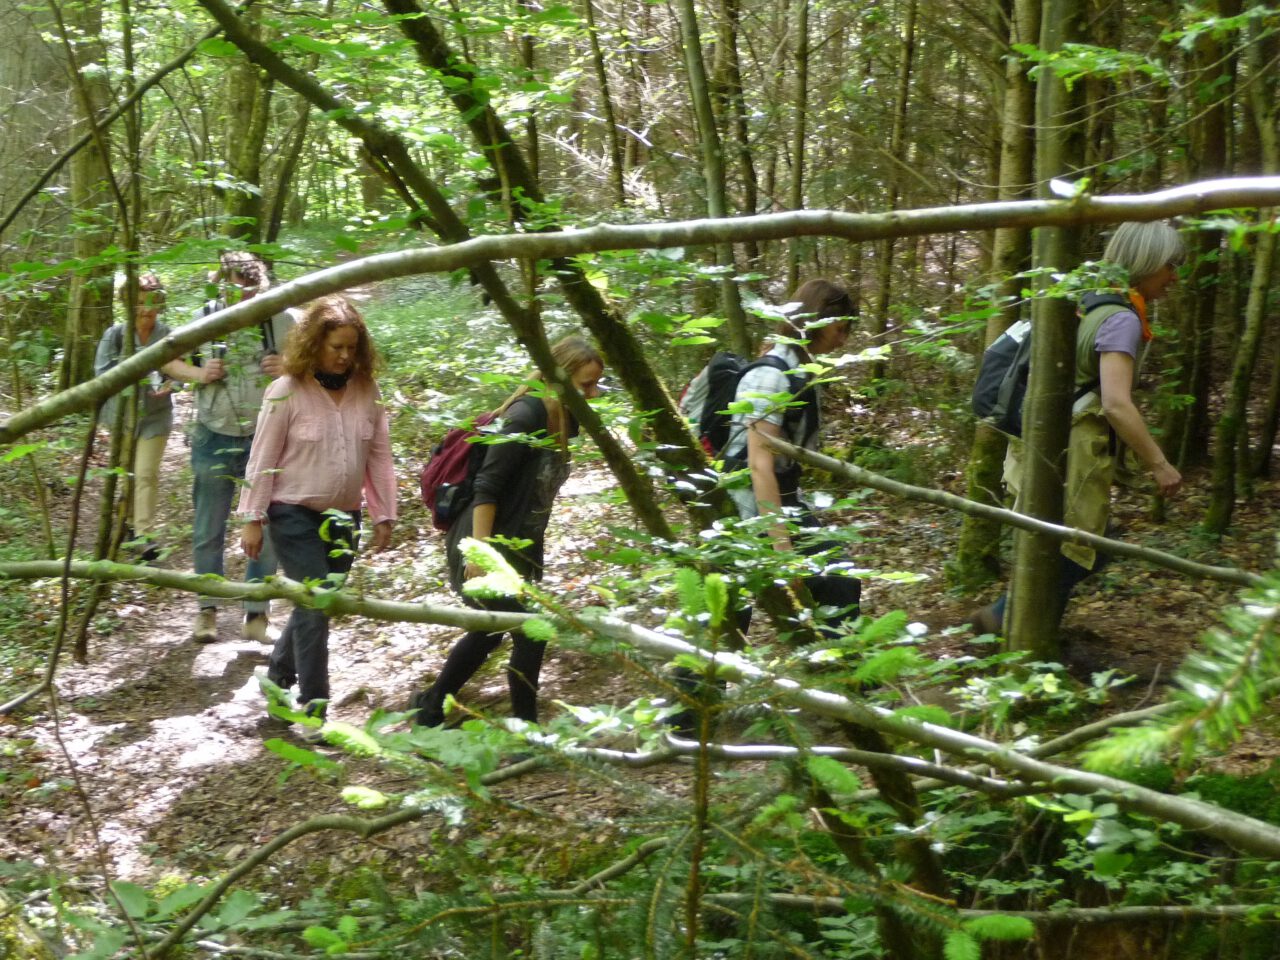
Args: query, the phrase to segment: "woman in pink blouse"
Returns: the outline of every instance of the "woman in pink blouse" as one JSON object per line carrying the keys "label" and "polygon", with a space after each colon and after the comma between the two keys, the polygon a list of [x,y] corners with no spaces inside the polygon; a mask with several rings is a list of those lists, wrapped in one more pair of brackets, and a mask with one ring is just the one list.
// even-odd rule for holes
{"label": "woman in pink blouse", "polygon": [[[352,564],[360,533],[362,504],[367,505],[374,552],[387,548],[396,516],[395,481],[386,417],[373,376],[376,357],[367,328],[355,307],[342,296],[328,296],[310,304],[290,335],[284,358],[284,374],[270,385],[265,394],[238,509],[245,521],[240,540],[247,557],[256,558],[262,549],[265,526],[285,575],[294,580],[341,582]],[[296,606],[275,645],[268,666],[267,678],[285,690],[298,682],[298,701],[309,715],[323,717],[330,694],[328,675],[328,617],[322,610]],[[319,728],[308,729],[309,739],[319,739]]]}

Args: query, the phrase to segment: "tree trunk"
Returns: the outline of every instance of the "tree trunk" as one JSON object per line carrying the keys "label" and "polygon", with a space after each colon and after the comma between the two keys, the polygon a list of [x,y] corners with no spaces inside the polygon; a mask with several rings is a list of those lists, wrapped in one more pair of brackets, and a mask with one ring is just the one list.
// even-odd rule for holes
{"label": "tree trunk", "polygon": [[[891,168],[886,185],[887,195],[886,210],[898,209],[901,191],[900,166],[905,163],[907,151],[906,132],[916,39],[918,0],[908,0],[902,38],[902,47],[889,148]],[[876,303],[871,331],[877,344],[883,344],[888,333],[889,311],[892,298],[892,281],[895,238],[887,238],[879,244],[879,255]],[[871,374],[874,381],[885,377],[885,363],[878,360],[872,364]]]}
{"label": "tree trunk", "polygon": [[[794,64],[795,77],[794,110],[794,123],[792,133],[792,153],[793,157],[788,204],[790,210],[804,209],[804,194],[807,135],[809,61],[809,0],[796,0],[796,15],[795,19],[796,41]],[[801,238],[794,238],[788,245],[787,276],[787,289],[792,292],[800,285],[801,253],[805,245]]]}
{"label": "tree trunk", "polygon": [[[1025,133],[1033,127],[1035,118],[1035,91],[1028,74],[1028,64],[1011,54],[1005,58],[1006,68],[1000,142],[998,201],[1025,199],[1030,195],[1033,172],[1033,142]],[[1018,275],[1027,267],[1031,252],[1031,231],[1021,228],[997,228],[991,249],[995,276],[1001,279],[998,295],[1001,312],[988,320],[983,347],[989,345],[1020,317],[1023,281]],[[962,524],[954,561],[947,568],[948,581],[964,589],[974,589],[999,576],[1001,529],[1000,524],[966,514]],[[980,423],[976,430],[966,474],[967,498],[996,505],[1001,501],[1002,463],[1006,448],[1005,435]],[[1039,36],[1040,0],[1015,0],[1009,12],[1010,31],[1009,45],[1032,42]]]}
{"label": "tree trunk", "polygon": [[[70,164],[70,207],[77,212],[77,223],[73,230],[72,257],[90,262],[107,248],[113,236],[116,219],[108,163],[109,138],[106,130],[98,127],[90,144],[73,157]],[[60,389],[91,379],[96,344],[112,319],[112,267],[99,266],[71,274],[62,364],[59,373]],[[79,75],[81,111],[72,138],[92,129],[110,101],[106,45],[103,36],[102,8],[96,4],[82,4],[68,7],[67,12],[76,19],[67,25],[77,36],[72,70]]]}
{"label": "tree trunk", "polygon": [[[273,81],[269,74],[245,60],[234,71],[225,150],[229,169],[234,181],[224,196],[225,234],[229,239],[253,243],[262,243],[266,225],[262,187],[262,158],[266,143],[271,113]],[[262,9],[254,5],[245,13],[256,37],[261,32],[254,12]]]}
{"label": "tree trunk", "polygon": [[583,0],[584,10],[591,50],[591,58],[599,89],[600,102],[605,122],[605,140],[610,161],[609,178],[615,204],[620,208],[625,206],[627,198],[624,174],[625,167],[618,123],[615,114],[607,68],[601,48],[598,25],[596,20],[594,0]]}
{"label": "tree trunk", "polygon": [[[1070,299],[1041,297],[1032,305],[1033,338],[1031,371],[1024,411],[1023,479],[1019,497],[1020,512],[1055,523],[1062,522],[1066,455],[1073,384],[1077,313]],[[1042,534],[1020,531],[1015,537],[1015,558],[1007,634],[1013,649],[1030,651],[1036,659],[1058,660],[1058,609],[1052,598],[1057,597],[1061,557],[1059,542]],[[1069,93],[1060,79],[1046,71],[1036,81],[1036,176],[1041,197],[1050,196],[1049,181],[1078,169],[1082,153],[1082,126]],[[1049,54],[1082,37],[1083,0],[1043,0],[1040,48]],[[1066,271],[1078,263],[1079,229],[1067,227],[1038,227],[1033,234],[1034,265],[1041,270]],[[1042,291],[1052,282],[1044,274],[1037,282]]]}
{"label": "tree trunk", "polygon": [[[1257,455],[1238,457],[1237,452],[1242,445],[1248,451],[1247,410],[1251,384],[1268,316],[1269,296],[1275,271],[1276,249],[1276,212],[1272,209],[1269,228],[1257,235],[1252,277],[1244,317],[1243,331],[1232,341],[1237,344],[1229,398],[1216,429],[1212,493],[1205,521],[1206,530],[1219,535],[1225,533],[1231,519],[1236,496],[1237,468],[1241,466],[1247,474],[1255,469],[1260,459]],[[1273,39],[1256,38],[1248,53],[1251,81],[1248,96],[1263,174],[1280,172],[1280,111],[1276,99],[1280,86],[1274,71],[1265,69],[1279,45]],[[1275,433],[1274,409],[1264,411],[1258,452],[1264,450],[1269,455]],[[1275,368],[1280,374],[1280,361]]]}
{"label": "tree trunk", "polygon": [[[741,17],[741,0],[720,0],[719,9],[716,85],[723,103],[723,108],[741,183],[742,195],[741,210],[748,214],[756,214],[759,204],[759,185],[752,151],[748,119],[748,107],[745,99],[738,45],[738,36]],[[744,244],[746,259],[753,269],[761,269],[761,252],[757,243]]]}
{"label": "tree trunk", "polygon": [[[1204,463],[1210,448],[1209,400],[1212,388],[1213,348],[1218,288],[1221,281],[1220,232],[1201,230],[1191,252],[1194,268],[1187,286],[1190,291],[1180,333],[1182,378],[1175,389],[1194,398],[1190,405],[1173,410],[1165,421],[1165,434],[1180,469]],[[1206,179],[1226,176],[1229,168],[1227,152],[1235,61],[1221,40],[1206,32],[1197,38],[1192,57],[1194,68],[1189,84],[1193,101],[1199,108],[1191,120],[1188,154],[1192,179]],[[1225,19],[1240,13],[1240,0],[1217,0],[1217,14]],[[1204,97],[1209,99],[1207,106],[1200,107]]]}
{"label": "tree trunk", "polygon": [[[697,122],[699,143],[702,154],[704,183],[707,195],[707,213],[712,218],[728,217],[725,172],[722,144],[714,113],[701,45],[701,38],[693,0],[678,0],[677,5],[690,93]],[[732,349],[746,356],[754,355],[753,343],[734,276],[736,271],[732,244],[718,244],[715,248],[716,265],[724,272],[719,282],[721,307],[725,315]]]}

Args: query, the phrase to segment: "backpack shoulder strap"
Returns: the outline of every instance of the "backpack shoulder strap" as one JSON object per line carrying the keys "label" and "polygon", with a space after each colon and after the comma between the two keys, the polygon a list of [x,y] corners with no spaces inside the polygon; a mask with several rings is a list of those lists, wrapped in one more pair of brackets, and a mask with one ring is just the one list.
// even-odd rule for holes
{"label": "backpack shoulder strap", "polygon": [[1099,373],[1097,359],[1093,346],[1099,331],[1104,322],[1112,316],[1124,311],[1137,312],[1127,296],[1114,292],[1086,293],[1081,300],[1081,316],[1077,331],[1076,376],[1077,396],[1081,396],[1096,387],[1099,381]]}

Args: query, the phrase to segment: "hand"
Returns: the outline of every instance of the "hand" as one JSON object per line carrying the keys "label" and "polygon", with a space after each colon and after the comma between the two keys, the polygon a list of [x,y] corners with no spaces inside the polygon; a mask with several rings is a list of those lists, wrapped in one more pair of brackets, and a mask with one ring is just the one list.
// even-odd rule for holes
{"label": "hand", "polygon": [[244,524],[241,533],[241,548],[248,559],[255,560],[259,558],[263,544],[263,530],[261,521],[251,521]]}
{"label": "hand", "polygon": [[1176,495],[1182,485],[1182,477],[1178,470],[1171,465],[1167,460],[1163,460],[1152,468],[1152,474],[1161,495],[1167,498]]}
{"label": "hand", "polygon": [[377,553],[387,549],[390,545],[393,522],[389,520],[374,524],[371,548],[372,553]]}
{"label": "hand", "polygon": [[485,572],[481,566],[473,562],[468,562],[465,567],[464,572],[464,580],[468,581],[475,578],[483,576]]}
{"label": "hand", "polygon": [[213,358],[205,361],[201,369],[201,382],[206,384],[211,383],[224,378],[226,374],[226,368],[223,360],[217,358]]}
{"label": "hand", "polygon": [[261,373],[272,378],[278,378],[284,371],[283,359],[281,355],[277,353],[271,353],[263,356],[260,365]]}

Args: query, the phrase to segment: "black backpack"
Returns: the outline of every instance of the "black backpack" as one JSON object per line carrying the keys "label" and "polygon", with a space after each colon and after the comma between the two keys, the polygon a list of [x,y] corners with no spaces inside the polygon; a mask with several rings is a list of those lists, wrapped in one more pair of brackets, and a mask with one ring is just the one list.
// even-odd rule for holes
{"label": "black backpack", "polygon": [[792,364],[776,354],[768,354],[750,362],[734,352],[719,350],[685,389],[680,398],[680,410],[693,424],[694,431],[709,456],[720,457],[729,441],[733,416],[726,409],[734,402],[739,382],[749,370],[765,365],[788,374],[788,390],[798,403],[787,408],[784,414],[784,431],[792,436],[796,423],[805,420],[804,437],[810,435],[817,428],[818,406],[813,400],[809,375],[789,372]]}
{"label": "black backpack", "polygon": [[[971,405],[976,417],[1010,437],[1021,438],[1023,410],[1031,360],[1031,320],[1020,320],[1012,325],[984,351],[972,394]],[[1089,293],[1082,298],[1081,309],[1086,314],[1098,306],[1110,305],[1133,307],[1126,296],[1112,293],[1103,294]],[[1077,387],[1073,400],[1077,400],[1098,387],[1097,378]]]}

